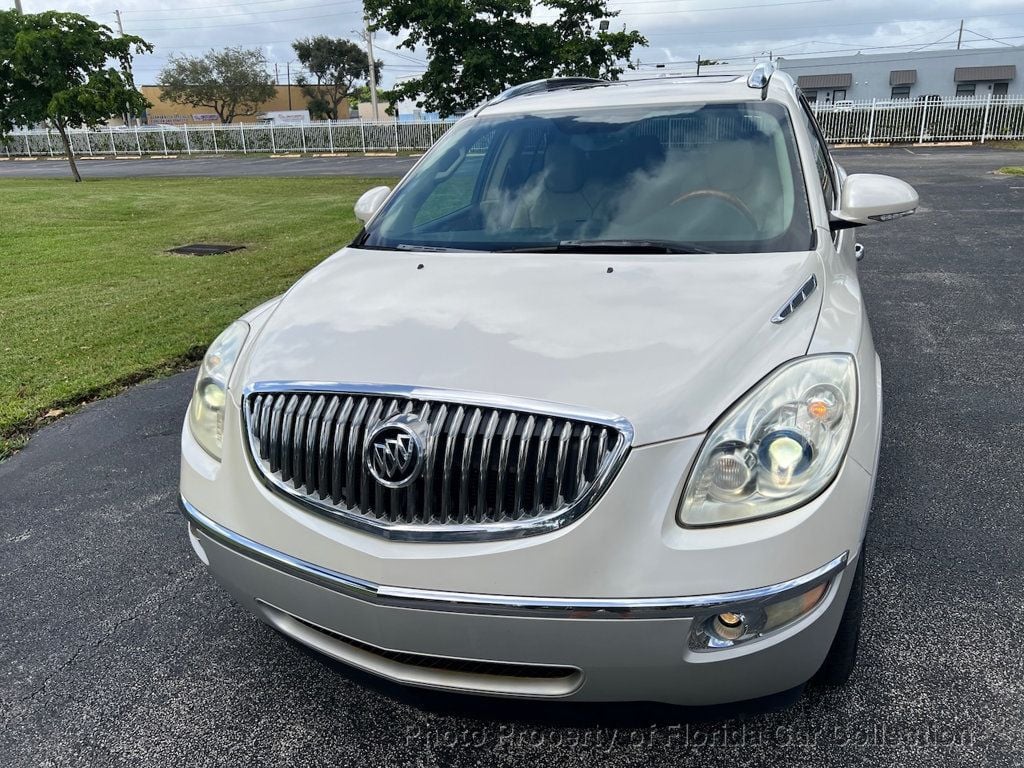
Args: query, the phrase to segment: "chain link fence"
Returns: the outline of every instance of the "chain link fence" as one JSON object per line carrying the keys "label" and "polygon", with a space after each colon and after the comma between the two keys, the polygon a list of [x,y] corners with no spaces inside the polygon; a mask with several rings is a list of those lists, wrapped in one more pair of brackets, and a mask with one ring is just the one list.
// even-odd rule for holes
{"label": "chain link fence", "polygon": [[[110,128],[70,131],[72,150],[78,156],[202,155],[207,154],[395,152],[424,151],[453,126],[453,121],[407,122],[348,122],[342,121],[287,125],[252,124]],[[914,143],[1024,139],[1024,97],[990,97],[982,98],[961,98],[940,100],[845,102],[811,105],[828,141],[837,144]],[[0,147],[0,155],[11,157],[63,156],[63,147],[55,131],[38,130],[13,134]]]}

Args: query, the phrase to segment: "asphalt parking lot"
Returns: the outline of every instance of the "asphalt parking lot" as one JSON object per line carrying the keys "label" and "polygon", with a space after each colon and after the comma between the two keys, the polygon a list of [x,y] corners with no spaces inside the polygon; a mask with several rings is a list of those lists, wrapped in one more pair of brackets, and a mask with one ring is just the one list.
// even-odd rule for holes
{"label": "asphalt parking lot", "polygon": [[[264,155],[224,155],[220,156],[176,156],[169,158],[116,158],[106,157],[94,160],[79,159],[79,170],[85,179],[114,178],[269,176],[274,177],[353,175],[372,177],[404,174],[419,158],[410,156],[365,156],[361,155],[326,157],[284,155],[279,157]],[[70,178],[70,170],[66,160],[45,158],[27,159],[7,159],[0,157],[0,177],[55,178]]]}
{"label": "asphalt parking lot", "polygon": [[846,170],[898,174],[918,187],[923,208],[910,219],[861,231],[866,250],[862,280],[884,369],[886,408],[881,464],[868,540],[867,602],[860,665],[848,686],[739,707],[691,711],[652,706],[588,707],[511,703],[404,691],[326,662],[294,646],[233,605],[193,556],[175,505],[178,434],[193,379],[190,373],[142,385],[49,426],[0,468],[0,627],[0,755],[4,766],[365,765],[454,766],[725,765],[1018,766],[1024,763],[1024,556],[1024,501],[1024,375],[1024,178],[992,175],[1000,165],[1024,165],[1024,154],[983,149],[840,151]]}

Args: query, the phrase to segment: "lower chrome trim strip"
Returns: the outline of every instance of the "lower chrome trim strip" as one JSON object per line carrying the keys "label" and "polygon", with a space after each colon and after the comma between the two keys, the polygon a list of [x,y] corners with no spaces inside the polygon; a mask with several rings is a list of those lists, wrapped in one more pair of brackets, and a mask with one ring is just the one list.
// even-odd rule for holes
{"label": "lower chrome trim strip", "polygon": [[322,567],[263,545],[228,529],[204,515],[183,497],[178,497],[182,512],[194,528],[214,541],[248,558],[340,593],[369,602],[394,607],[465,613],[595,619],[655,619],[691,617],[726,607],[735,608],[761,605],[783,599],[787,593],[803,591],[831,579],[846,567],[849,557],[848,551],[809,573],[774,585],[727,593],[680,597],[632,598],[563,598],[516,596],[455,592],[397,587],[378,584]]}

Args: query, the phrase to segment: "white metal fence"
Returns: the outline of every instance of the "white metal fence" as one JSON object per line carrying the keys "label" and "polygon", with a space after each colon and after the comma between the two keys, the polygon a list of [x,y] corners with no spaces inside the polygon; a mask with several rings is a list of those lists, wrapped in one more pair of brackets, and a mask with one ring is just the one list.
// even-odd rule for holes
{"label": "white metal fence", "polygon": [[[230,125],[114,127],[69,132],[72,150],[77,156],[111,156],[280,153],[392,152],[426,150],[454,124],[450,121],[412,122],[331,122],[327,121],[299,125],[235,124]],[[53,130],[36,130],[9,135],[6,144],[0,144],[0,155],[28,157],[64,155],[59,135]]]}
{"label": "white metal fence", "polygon": [[907,100],[850,102],[811,105],[828,141],[832,143],[920,143],[954,141],[986,141],[1024,138],[1024,97],[989,97],[981,98],[958,98],[942,100]]}
{"label": "white metal fence", "polygon": [[[450,121],[414,122],[386,122],[323,122],[292,126],[252,124],[118,128],[72,131],[71,137],[73,153],[80,156],[187,155],[233,153],[309,153],[425,151],[452,126]],[[944,141],[980,141],[1024,139],[1024,97],[990,97],[980,98],[846,102],[812,105],[826,137],[831,143],[922,143]],[[58,156],[64,154],[57,132],[44,130],[13,134],[0,147],[0,153],[12,157]]]}

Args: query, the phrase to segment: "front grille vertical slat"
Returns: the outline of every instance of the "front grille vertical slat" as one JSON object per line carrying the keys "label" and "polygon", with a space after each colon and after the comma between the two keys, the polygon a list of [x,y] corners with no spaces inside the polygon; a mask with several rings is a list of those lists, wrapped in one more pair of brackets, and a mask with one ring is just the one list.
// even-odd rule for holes
{"label": "front grille vertical slat", "polygon": [[484,430],[479,460],[477,497],[473,517],[474,522],[482,522],[487,515],[488,509],[487,499],[488,483],[490,472],[490,463],[492,448],[492,442],[497,429],[501,414],[496,410],[491,413]]}
{"label": "front grille vertical slat", "polygon": [[346,465],[346,436],[348,432],[350,416],[356,402],[350,397],[343,404],[335,422],[333,442],[331,451],[332,457],[330,488],[330,495],[333,503],[337,504],[344,498],[347,504],[351,505],[351,495],[344,485],[346,477],[345,469]]}
{"label": "front grille vertical slat", "polygon": [[516,413],[509,413],[500,439],[497,466],[497,485],[495,493],[495,506],[493,519],[500,521],[506,515],[505,508],[506,490],[509,472],[510,449],[518,419]]}
{"label": "front grille vertical slat", "polygon": [[516,478],[514,489],[514,500],[512,510],[512,517],[517,520],[521,518],[525,511],[522,506],[522,501],[525,483],[527,458],[536,420],[533,415],[529,415],[526,420],[522,429],[518,446]]}
{"label": "front grille vertical slat", "polygon": [[332,470],[337,471],[341,465],[340,461],[331,462],[330,457],[334,456],[332,449],[332,437],[334,426],[334,421],[341,403],[340,398],[330,398],[329,403],[323,416],[320,428],[318,466],[317,489],[321,500],[328,498],[332,494],[331,483],[334,474]]}
{"label": "front grille vertical slat", "polygon": [[557,446],[557,452],[555,462],[555,470],[552,506],[556,508],[561,506],[565,499],[564,489],[565,473],[569,444],[573,430],[573,424],[569,420],[562,423],[561,431]]}
{"label": "front grille vertical slat", "polygon": [[464,419],[465,409],[460,405],[455,411],[447,431],[448,435],[445,448],[445,453],[442,471],[442,482],[441,503],[439,516],[442,523],[450,520],[452,512],[452,502],[450,492],[452,481],[452,472],[455,449],[459,439],[460,430]]}
{"label": "front grille vertical slat", "polygon": [[[261,435],[261,420],[263,408],[263,396],[255,396],[249,402],[249,406],[248,415],[250,427],[253,434],[257,436]],[[261,444],[259,450],[261,457],[264,452]]]}
{"label": "front grille vertical slat", "polygon": [[283,478],[286,482],[292,478],[292,455],[294,447],[294,427],[295,415],[299,402],[299,396],[293,394],[288,399],[284,411],[281,429],[281,447],[280,470]]}
{"label": "front grille vertical slat", "polygon": [[317,481],[319,476],[317,460],[319,456],[318,446],[317,442],[320,436],[320,421],[326,406],[326,399],[321,395],[314,399],[306,430],[306,443],[304,451],[305,461],[305,486],[307,494],[312,494],[318,491]]}
{"label": "front grille vertical slat", "polygon": [[590,424],[585,424],[581,432],[577,449],[575,482],[574,495],[577,497],[583,494],[589,484],[586,475],[586,470],[587,460],[592,430]]}
{"label": "front grille vertical slat", "polygon": [[[358,465],[360,472],[358,505],[365,511],[376,517],[380,516],[383,494],[383,488],[379,483],[374,483],[374,489],[370,488],[371,479],[361,460]],[[382,420],[385,406],[385,400],[377,399],[374,404],[366,423],[360,443],[358,455],[360,458],[365,455],[371,433]],[[372,490],[373,496],[373,501],[371,506],[370,496]]]}
{"label": "front grille vertical slat", "polygon": [[534,474],[534,484],[532,502],[532,507],[540,510],[544,509],[543,489],[550,443],[554,428],[554,420],[548,417],[542,426],[538,445]]}
{"label": "front grille vertical slat", "polygon": [[354,508],[362,508],[357,490],[357,477],[363,472],[362,465],[362,458],[358,451],[360,442],[358,438],[360,427],[368,409],[368,400],[361,398],[355,413],[348,425],[346,440],[347,466],[345,485],[345,495],[348,506]]}
{"label": "front grille vertical slat", "polygon": [[473,451],[478,429],[482,418],[482,412],[480,408],[476,408],[470,417],[463,442],[459,490],[458,512],[456,520],[459,524],[465,522],[469,513],[470,478],[472,474],[471,464],[473,457]]}
{"label": "front grille vertical slat", "polygon": [[426,523],[433,523],[435,514],[434,507],[435,492],[434,483],[437,449],[439,442],[439,436],[445,425],[448,413],[448,405],[441,404],[432,420],[428,422],[430,426],[428,435],[424,471],[424,495],[422,520]]}
{"label": "front grille vertical slat", "polygon": [[288,396],[283,394],[275,398],[268,424],[269,431],[268,438],[268,458],[271,471],[276,472],[281,469],[281,451],[282,447],[281,434],[281,428],[283,412]]}
{"label": "front grille vertical slat", "polygon": [[309,427],[309,414],[312,403],[312,398],[309,394],[299,398],[299,404],[294,416],[294,427],[292,475],[298,485],[305,482],[306,433]]}
{"label": "front grille vertical slat", "polygon": [[[420,489],[425,482],[421,477],[408,486],[404,494],[399,490],[395,491],[392,498],[392,511],[396,522],[412,523],[416,521],[416,515],[420,507],[420,500],[422,496]],[[422,403],[418,416],[419,420],[425,424],[430,424],[431,406],[429,402]],[[408,404],[412,406],[412,400]],[[410,409],[405,412],[412,412]]]}
{"label": "front grille vertical slat", "polygon": [[271,395],[267,395],[262,398],[261,416],[261,420],[258,426],[260,443],[259,452],[260,457],[266,460],[270,458],[270,430],[272,419],[272,411],[275,398]]}
{"label": "front grille vertical slat", "polygon": [[[242,409],[251,457],[273,490],[285,493],[352,524],[388,535],[389,527],[402,532],[398,535],[444,540],[446,529],[472,535],[485,530],[485,538],[502,538],[525,526],[537,526],[536,531],[558,528],[574,508],[581,515],[608,483],[628,448],[631,433],[614,422],[475,403],[467,404],[385,392],[321,391],[304,384],[295,390],[263,390],[246,394]],[[424,454],[418,476],[402,488],[389,488],[376,480],[366,461],[371,433],[390,419],[403,419],[422,435]]]}
{"label": "front grille vertical slat", "polygon": [[596,448],[594,455],[594,464],[592,481],[596,478],[599,473],[607,449],[608,431],[602,428],[599,431],[597,439]]}

